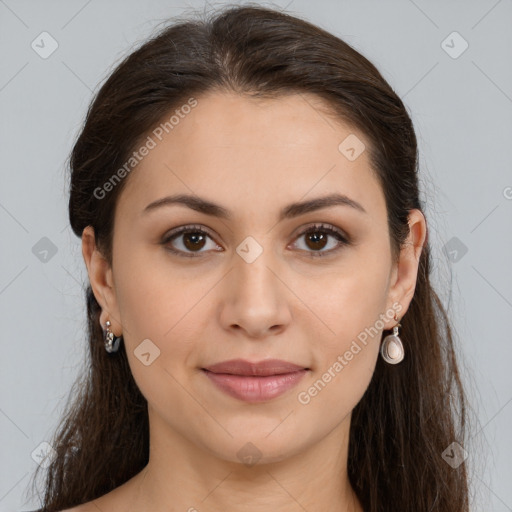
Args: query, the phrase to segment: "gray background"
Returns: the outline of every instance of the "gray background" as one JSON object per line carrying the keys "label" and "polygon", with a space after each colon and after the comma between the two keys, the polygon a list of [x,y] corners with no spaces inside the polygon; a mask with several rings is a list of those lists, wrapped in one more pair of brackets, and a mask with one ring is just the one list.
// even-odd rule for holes
{"label": "gray background", "polygon": [[[393,1],[326,1],[288,0],[272,4],[304,17],[343,38],[374,62],[404,101],[415,123],[421,152],[421,171],[434,259],[434,281],[454,323],[474,421],[472,440],[466,447],[471,474],[473,511],[512,511],[512,388],[510,319],[512,311],[512,171],[512,0],[452,1],[399,0]],[[82,288],[86,275],[79,242],[68,226],[66,159],[91,98],[116,62],[167,17],[186,14],[192,8],[203,8],[204,2],[93,0],[44,1],[0,0],[0,136],[1,172],[0,201],[1,250],[0,255],[1,366],[0,387],[0,511],[31,510],[40,504],[26,489],[37,462],[30,456],[43,441],[49,440],[83,358],[85,318]],[[45,30],[59,43],[56,51],[44,60],[30,45]],[[449,34],[457,30],[463,40]],[[465,39],[469,46],[460,56]]]}

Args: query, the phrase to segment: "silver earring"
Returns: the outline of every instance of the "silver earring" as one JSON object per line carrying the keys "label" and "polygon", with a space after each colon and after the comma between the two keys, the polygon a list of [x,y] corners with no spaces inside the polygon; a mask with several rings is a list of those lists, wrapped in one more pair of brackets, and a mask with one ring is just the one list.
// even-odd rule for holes
{"label": "silver earring", "polygon": [[[398,335],[399,331],[400,323],[393,327],[393,334],[388,335],[383,339],[380,351],[381,356],[387,363],[392,364],[398,364],[403,360],[404,356],[404,350],[402,342]],[[397,320],[396,316],[394,320]]]}
{"label": "silver earring", "polygon": [[105,348],[108,353],[117,352],[119,348],[121,337],[116,337],[110,329],[111,323],[107,320],[105,324],[105,329],[104,344]]}

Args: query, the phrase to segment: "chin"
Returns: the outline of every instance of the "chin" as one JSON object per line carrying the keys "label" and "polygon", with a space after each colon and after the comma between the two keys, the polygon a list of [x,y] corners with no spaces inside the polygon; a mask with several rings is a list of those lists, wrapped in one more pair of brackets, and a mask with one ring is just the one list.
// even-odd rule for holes
{"label": "chin", "polygon": [[[278,435],[275,422],[272,429],[259,429],[257,424],[253,420],[252,429],[254,436],[246,429],[241,429],[237,432],[230,430],[233,437],[223,436],[222,442],[216,443],[215,446],[208,446],[208,448],[217,457],[224,460],[235,463],[242,464],[248,467],[259,465],[277,463],[292,457],[306,449],[304,435],[297,433],[296,439],[290,432],[283,431]],[[211,444],[211,437],[207,440]],[[268,432],[272,432],[269,436]]]}

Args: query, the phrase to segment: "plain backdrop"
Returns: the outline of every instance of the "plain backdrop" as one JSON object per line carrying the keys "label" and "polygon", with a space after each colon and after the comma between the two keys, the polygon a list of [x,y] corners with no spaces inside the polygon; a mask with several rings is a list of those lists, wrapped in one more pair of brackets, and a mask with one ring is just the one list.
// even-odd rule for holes
{"label": "plain backdrop", "polygon": [[[279,7],[305,18],[343,38],[372,61],[404,101],[415,123],[420,148],[421,180],[431,238],[435,284],[455,326],[462,369],[477,427],[466,448],[471,475],[473,511],[512,511],[512,341],[509,328],[512,315],[512,71],[512,4],[511,0],[451,1],[285,0],[261,5]],[[85,307],[82,293],[86,277],[79,241],[71,232],[67,217],[67,158],[91,98],[117,62],[167,18],[210,7],[203,2],[114,0],[80,0],[52,1],[0,0],[0,225],[1,229],[0,274],[1,346],[0,369],[0,511],[30,510],[39,507],[39,499],[26,491],[37,462],[36,453],[53,432],[70,389],[85,357]]]}

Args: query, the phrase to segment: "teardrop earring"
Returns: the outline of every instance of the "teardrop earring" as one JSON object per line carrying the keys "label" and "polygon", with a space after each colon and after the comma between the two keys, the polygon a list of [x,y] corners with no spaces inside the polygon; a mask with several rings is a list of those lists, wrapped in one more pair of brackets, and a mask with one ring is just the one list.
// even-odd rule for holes
{"label": "teardrop earring", "polygon": [[[392,364],[398,364],[403,360],[404,356],[404,350],[402,342],[399,336],[399,327],[401,327],[400,323],[397,323],[397,325],[393,327],[393,333],[387,336],[383,339],[380,351],[381,356],[387,363]],[[398,319],[395,313],[395,320],[398,322]]]}
{"label": "teardrop earring", "polygon": [[111,322],[107,320],[105,324],[104,341],[104,345],[107,352],[110,353],[117,352],[119,348],[120,342],[122,338],[121,336],[117,337],[113,333],[110,328],[111,326]]}

